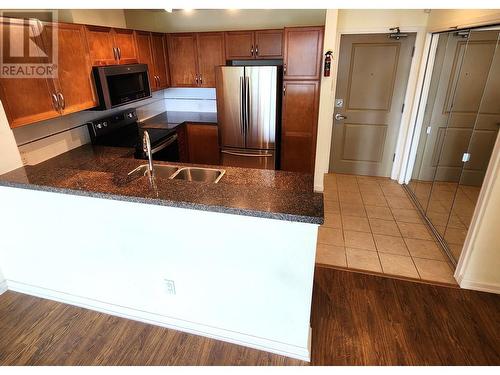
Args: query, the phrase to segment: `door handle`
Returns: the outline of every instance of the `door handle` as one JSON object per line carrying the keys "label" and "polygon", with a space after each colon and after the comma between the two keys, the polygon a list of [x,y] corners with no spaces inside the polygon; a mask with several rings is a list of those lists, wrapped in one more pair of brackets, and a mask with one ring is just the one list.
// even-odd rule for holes
{"label": "door handle", "polygon": [[345,116],[339,113],[335,114],[335,120],[340,121],[347,119],[347,116]]}

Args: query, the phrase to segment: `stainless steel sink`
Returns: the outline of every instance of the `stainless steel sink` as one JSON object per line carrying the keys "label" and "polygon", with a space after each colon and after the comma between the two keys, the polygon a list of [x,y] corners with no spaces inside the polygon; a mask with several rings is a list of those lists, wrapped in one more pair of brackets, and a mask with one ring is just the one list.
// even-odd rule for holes
{"label": "stainless steel sink", "polygon": [[218,169],[195,167],[185,167],[181,168],[169,178],[190,181],[200,182],[217,183],[222,178],[226,171],[222,169]]}
{"label": "stainless steel sink", "polygon": [[[154,164],[153,166],[154,172],[154,176],[158,178],[162,178],[169,179],[173,174],[179,170],[179,166],[164,165],[160,165]],[[142,176],[147,175],[148,167],[149,165],[145,164],[140,166],[128,173],[128,175],[138,175]]]}

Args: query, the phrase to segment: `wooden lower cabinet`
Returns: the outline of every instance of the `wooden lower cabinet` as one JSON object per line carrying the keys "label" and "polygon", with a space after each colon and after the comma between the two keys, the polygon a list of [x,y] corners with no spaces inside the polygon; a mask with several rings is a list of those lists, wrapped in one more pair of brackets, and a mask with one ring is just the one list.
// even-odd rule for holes
{"label": "wooden lower cabinet", "polygon": [[281,142],[281,169],[288,171],[308,173],[313,173],[315,157],[317,125],[319,102],[319,81],[285,81],[284,84]]}
{"label": "wooden lower cabinet", "polygon": [[178,128],[179,156],[181,162],[200,164],[219,165],[220,163],[220,155],[218,141],[218,129],[217,125],[196,123],[187,123]]}

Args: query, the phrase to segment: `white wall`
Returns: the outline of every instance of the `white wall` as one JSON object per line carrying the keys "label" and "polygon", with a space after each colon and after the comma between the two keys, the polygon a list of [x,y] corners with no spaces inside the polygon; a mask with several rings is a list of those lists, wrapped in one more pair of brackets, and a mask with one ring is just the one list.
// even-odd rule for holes
{"label": "white wall", "polygon": [[20,154],[18,150],[14,136],[12,131],[7,120],[1,101],[0,102],[0,174],[3,174],[12,170],[20,167],[23,165]]}
{"label": "white wall", "polygon": [[280,28],[287,26],[306,26],[323,25],[325,21],[325,9],[197,9],[190,12],[179,10],[169,13],[163,10],[125,10],[125,15],[128,27],[138,29],[161,32],[186,32],[209,31],[246,30]]}
{"label": "white wall", "polygon": [[58,19],[62,22],[85,24],[114,27],[123,28],[127,28],[126,23],[125,14],[123,9],[60,9],[58,12]]}
{"label": "white wall", "polygon": [[419,68],[423,51],[428,14],[421,10],[349,10],[339,9],[337,15],[337,10],[328,10],[326,15],[324,50],[333,49],[334,53],[332,64],[332,78],[327,79],[323,77],[320,98],[320,112],[318,124],[318,133],[314,185],[316,191],[323,191],[323,175],[328,172],[329,166],[333,121],[335,90],[336,83],[335,79],[338,66],[338,57],[340,45],[340,34],[345,33],[388,33],[390,27],[400,26],[402,31],[417,32],[415,55],[412,64],[405,102],[405,110],[403,114],[397,148],[394,172],[391,178],[397,178],[402,168],[402,158],[410,124],[410,118],[414,101]]}

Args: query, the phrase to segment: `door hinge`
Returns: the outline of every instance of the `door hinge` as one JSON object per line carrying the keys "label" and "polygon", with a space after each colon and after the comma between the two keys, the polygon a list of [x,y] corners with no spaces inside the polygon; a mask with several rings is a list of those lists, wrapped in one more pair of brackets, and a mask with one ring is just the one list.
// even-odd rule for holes
{"label": "door hinge", "polygon": [[412,48],[411,58],[413,58],[414,57],[415,47],[414,45]]}
{"label": "door hinge", "polygon": [[395,157],[396,155],[394,152],[392,160],[394,162],[395,161]]}
{"label": "door hinge", "polygon": [[401,113],[403,113],[404,112],[405,104],[404,102],[402,105]]}

